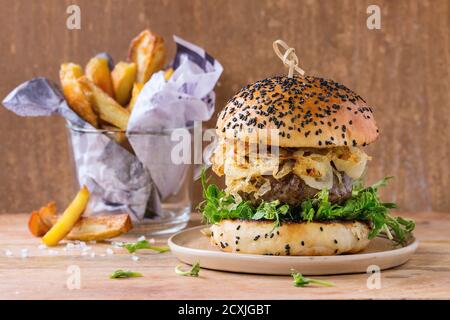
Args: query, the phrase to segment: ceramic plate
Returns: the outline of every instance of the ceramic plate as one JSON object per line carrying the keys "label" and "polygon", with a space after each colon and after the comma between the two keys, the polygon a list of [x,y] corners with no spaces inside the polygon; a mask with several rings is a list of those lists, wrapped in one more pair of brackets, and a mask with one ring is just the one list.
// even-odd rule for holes
{"label": "ceramic plate", "polygon": [[418,247],[418,241],[414,240],[405,247],[395,248],[389,240],[382,238],[374,238],[367,248],[358,254],[330,256],[271,256],[222,252],[218,249],[210,245],[208,237],[204,236],[200,231],[207,226],[198,226],[180,232],[172,236],[168,242],[172,252],[180,260],[188,264],[199,262],[202,268],[233,272],[279,275],[289,275],[292,268],[305,275],[321,275],[355,273],[366,273],[369,266],[376,265],[382,270],[398,266],[408,261]]}

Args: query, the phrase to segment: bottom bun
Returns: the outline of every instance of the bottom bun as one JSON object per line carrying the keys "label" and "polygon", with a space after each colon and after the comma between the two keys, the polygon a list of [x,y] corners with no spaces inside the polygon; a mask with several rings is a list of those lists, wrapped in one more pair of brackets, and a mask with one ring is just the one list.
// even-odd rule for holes
{"label": "bottom bun", "polygon": [[335,255],[345,253],[356,253],[366,248],[370,241],[368,237],[371,228],[365,223],[358,221],[303,222],[284,222],[279,228],[274,228],[274,221],[238,220],[223,220],[219,223],[211,226],[211,243],[217,246],[223,251],[230,252],[269,255],[292,256],[314,256]]}

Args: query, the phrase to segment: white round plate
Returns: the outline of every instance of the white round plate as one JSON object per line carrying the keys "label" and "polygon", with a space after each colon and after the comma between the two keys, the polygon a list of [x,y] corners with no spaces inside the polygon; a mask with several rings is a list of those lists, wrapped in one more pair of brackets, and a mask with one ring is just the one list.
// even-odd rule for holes
{"label": "white round plate", "polygon": [[209,239],[200,231],[207,226],[198,226],[180,232],[172,236],[168,241],[172,253],[181,261],[191,265],[199,261],[202,268],[233,272],[278,275],[289,275],[293,269],[305,275],[322,275],[356,273],[366,273],[369,266],[376,265],[382,270],[398,266],[408,261],[418,247],[418,241],[414,240],[406,246],[394,248],[391,241],[378,237],[372,240],[366,249],[357,254],[330,256],[273,256],[223,252],[209,244]]}

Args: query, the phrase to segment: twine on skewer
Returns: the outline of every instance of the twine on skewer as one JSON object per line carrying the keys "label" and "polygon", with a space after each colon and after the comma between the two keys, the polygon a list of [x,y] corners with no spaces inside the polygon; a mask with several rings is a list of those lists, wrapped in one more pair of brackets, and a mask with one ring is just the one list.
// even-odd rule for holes
{"label": "twine on skewer", "polygon": [[[303,76],[306,72],[298,66],[299,61],[294,48],[290,47],[282,40],[277,40],[273,42],[273,48],[277,56],[282,60],[283,64],[289,68],[288,75],[289,78],[293,78],[294,70],[298,73]],[[283,54],[280,50],[279,46],[280,46],[286,50]]]}

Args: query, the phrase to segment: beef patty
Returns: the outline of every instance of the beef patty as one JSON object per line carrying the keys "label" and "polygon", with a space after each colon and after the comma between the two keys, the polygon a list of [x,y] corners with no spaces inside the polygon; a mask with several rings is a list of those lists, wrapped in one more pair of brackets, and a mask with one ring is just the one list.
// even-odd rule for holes
{"label": "beef patty", "polygon": [[[257,199],[254,197],[254,193],[240,193],[241,197],[245,200],[250,202],[255,205],[259,205],[263,201],[269,201],[278,200],[282,203],[285,203],[293,206],[298,205],[303,201],[316,195],[320,190],[308,186],[301,178],[294,174],[291,173],[278,180],[272,176],[264,176],[270,181],[271,189]],[[340,203],[351,197],[352,191],[352,179],[344,173],[341,173],[342,181],[340,184],[338,177],[333,173],[333,185],[329,192],[329,201],[332,203]]]}

